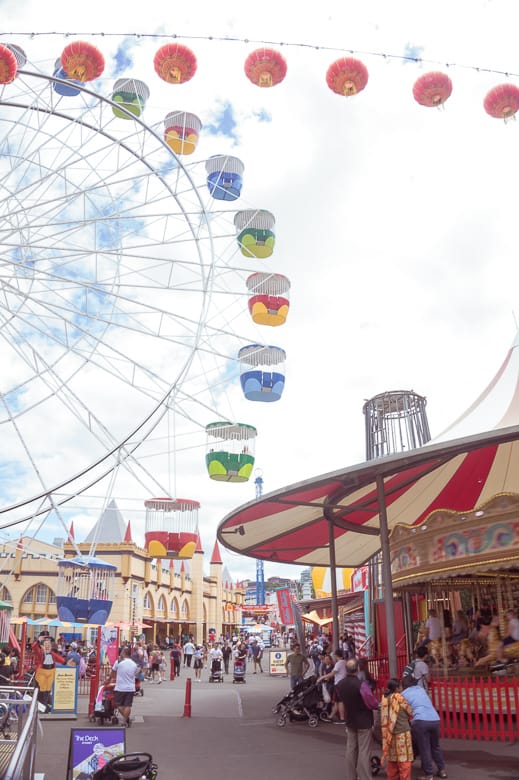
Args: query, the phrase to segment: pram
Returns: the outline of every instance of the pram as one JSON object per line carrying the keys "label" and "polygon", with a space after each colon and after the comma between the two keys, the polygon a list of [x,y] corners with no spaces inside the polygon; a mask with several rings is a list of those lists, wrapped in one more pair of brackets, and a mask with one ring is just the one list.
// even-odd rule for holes
{"label": "pram", "polygon": [[281,727],[286,725],[287,721],[291,721],[295,720],[302,721],[307,720],[309,727],[314,728],[318,726],[321,718],[321,714],[325,709],[325,704],[322,697],[322,688],[320,684],[317,684],[317,677],[313,675],[306,678],[295,686],[273,709],[273,713],[277,715],[277,725]]}
{"label": "pram", "polygon": [[224,682],[223,674],[221,666],[221,659],[213,659],[211,663],[211,670],[209,680],[210,683],[217,682]]}
{"label": "pram", "polygon": [[93,723],[98,720],[104,725],[105,720],[109,720],[114,724],[119,723],[114,704],[114,695],[115,683],[104,682],[100,687],[97,694],[94,708],[94,712],[90,719]]}
{"label": "pram", "polygon": [[153,762],[151,754],[144,752],[130,753],[115,757],[93,775],[93,780],[156,780],[158,769],[157,765]]}
{"label": "pram", "polygon": [[245,661],[237,657],[234,662],[233,669],[233,683],[246,683],[245,674]]}

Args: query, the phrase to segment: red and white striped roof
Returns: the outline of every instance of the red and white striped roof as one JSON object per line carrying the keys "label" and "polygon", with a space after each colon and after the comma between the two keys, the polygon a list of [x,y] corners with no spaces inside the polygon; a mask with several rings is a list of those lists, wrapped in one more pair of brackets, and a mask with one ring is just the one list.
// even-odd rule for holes
{"label": "red and white striped roof", "polygon": [[387,456],[314,478],[271,493],[230,513],[219,525],[218,538],[227,547],[239,553],[262,559],[308,566],[329,566],[329,518],[333,519],[337,567],[359,567],[380,548],[380,525],[377,480],[384,489],[388,528],[392,530],[397,524],[420,525],[434,511],[442,509],[464,512],[483,507],[493,496],[504,493],[519,493],[519,401],[518,380],[519,340],[517,337],[497,376],[475,403],[437,440],[413,451]]}

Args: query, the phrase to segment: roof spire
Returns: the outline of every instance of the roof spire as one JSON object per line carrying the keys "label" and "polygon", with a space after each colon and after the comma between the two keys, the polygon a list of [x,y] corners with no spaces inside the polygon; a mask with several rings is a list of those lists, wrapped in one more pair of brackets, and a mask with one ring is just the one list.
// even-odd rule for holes
{"label": "roof spire", "polygon": [[130,521],[128,521],[128,522],[123,542],[132,542],[131,527]]}
{"label": "roof spire", "polygon": [[222,564],[222,561],[219,547],[218,542],[216,539],[215,542],[214,546],[210,563],[213,564]]}

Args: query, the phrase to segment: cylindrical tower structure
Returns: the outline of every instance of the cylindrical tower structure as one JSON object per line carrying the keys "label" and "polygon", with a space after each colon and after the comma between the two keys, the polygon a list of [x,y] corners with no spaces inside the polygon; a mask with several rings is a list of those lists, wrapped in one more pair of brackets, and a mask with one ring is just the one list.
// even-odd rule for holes
{"label": "cylindrical tower structure", "polygon": [[366,459],[369,460],[390,454],[414,449],[423,445],[431,439],[426,412],[426,398],[412,391],[404,391],[400,390],[381,393],[366,401],[363,407],[365,418],[366,442]]}

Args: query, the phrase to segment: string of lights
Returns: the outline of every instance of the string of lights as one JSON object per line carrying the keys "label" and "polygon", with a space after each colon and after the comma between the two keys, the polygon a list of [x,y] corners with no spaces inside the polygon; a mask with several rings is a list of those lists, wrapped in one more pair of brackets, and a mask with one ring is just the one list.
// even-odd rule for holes
{"label": "string of lights", "polygon": [[460,69],[510,78],[519,78],[519,73],[501,69],[427,58],[418,55],[419,49],[409,48],[407,53],[401,54],[309,43],[293,41],[278,41],[229,36],[194,35],[173,33],[97,32],[74,32],[58,31],[36,32],[12,32],[0,32],[0,40],[13,36],[20,36],[32,39],[39,37],[52,36],[65,38],[86,36],[90,37],[111,38],[130,38],[163,41],[206,41],[222,43],[240,43],[266,47],[277,46],[283,48],[296,48],[337,53],[345,55],[378,58],[388,61],[396,61],[452,69]]}

